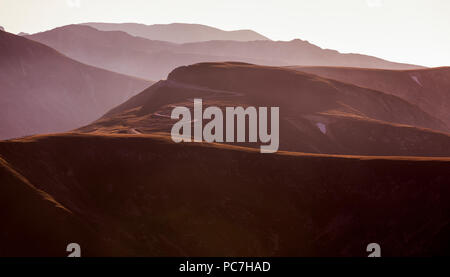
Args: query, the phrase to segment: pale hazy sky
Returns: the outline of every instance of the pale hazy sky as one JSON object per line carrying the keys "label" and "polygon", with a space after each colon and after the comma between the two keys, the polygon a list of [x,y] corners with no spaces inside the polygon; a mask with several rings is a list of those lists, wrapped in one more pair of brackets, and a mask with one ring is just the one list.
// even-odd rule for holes
{"label": "pale hazy sky", "polygon": [[345,53],[349,52],[367,54],[399,62],[404,62],[430,66],[450,66],[450,0],[290,0],[113,0],[0,0],[0,26],[13,33],[23,32],[34,33],[73,23],[92,22],[133,22],[149,24],[181,22],[186,23],[199,23],[227,30],[242,29],[252,29],[274,40],[290,40],[296,38],[307,40],[323,48],[334,49]]}

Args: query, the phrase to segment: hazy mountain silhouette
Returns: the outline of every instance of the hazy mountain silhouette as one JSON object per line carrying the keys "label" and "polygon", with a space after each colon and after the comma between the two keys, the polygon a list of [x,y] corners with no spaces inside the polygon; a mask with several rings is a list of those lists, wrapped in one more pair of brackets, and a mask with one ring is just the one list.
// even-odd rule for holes
{"label": "hazy mountain silhouette", "polygon": [[[153,41],[146,39],[132,36],[124,32],[118,31],[99,31],[92,27],[80,25],[70,25],[51,30],[46,32],[36,34],[26,37],[50,46],[74,59],[82,62],[88,64],[124,74],[155,80],[166,78],[168,73],[175,68],[181,65],[186,65],[202,61],[222,61],[223,57],[217,57],[198,54],[175,53],[175,48],[180,47],[176,44],[160,41]],[[257,59],[251,62],[260,63]],[[233,56],[228,58],[232,60]]]}
{"label": "hazy mountain silhouette", "polygon": [[381,91],[398,96],[418,106],[423,110],[440,119],[450,126],[450,67],[433,68],[427,69],[398,71],[394,70],[367,69],[357,68],[327,67],[291,67],[289,68],[311,73],[328,78],[354,84],[360,86]]}
{"label": "hazy mountain silhouette", "polygon": [[80,25],[70,25],[31,35],[26,37],[50,46],[70,57],[88,64],[124,74],[157,80],[166,78],[168,73],[179,66],[202,62],[238,61],[264,65],[328,65],[353,66],[398,69],[418,68],[418,66],[394,63],[373,57],[355,54],[342,54],[336,51],[323,49],[304,41],[296,40],[288,42],[276,41],[252,41],[248,42],[228,41],[212,41],[196,43],[180,44],[149,40],[139,37],[135,37],[120,31],[100,31],[88,26]]}
{"label": "hazy mountain silhouette", "polygon": [[259,40],[268,40],[268,38],[258,33],[251,30],[244,30],[226,31],[216,28],[204,25],[198,24],[172,23],[173,24],[159,24],[149,25],[133,23],[85,23],[82,25],[87,25],[103,31],[124,31],[131,35],[146,38],[153,40],[159,40],[177,43],[197,42],[201,41],[218,40],[250,41]]}
{"label": "hazy mountain silhouette", "polygon": [[[280,106],[280,149],[291,151],[340,154],[373,155],[450,156],[450,136],[445,133],[449,128],[441,121],[423,111],[418,107],[398,97],[381,92],[348,84],[285,68],[260,66],[240,63],[205,63],[178,68],[171,73],[167,81],[160,81],[109,112],[99,120],[78,130],[82,132],[121,133],[144,133],[169,132],[175,121],[169,118],[174,105],[192,107],[192,98],[202,98],[204,107],[212,105],[224,108],[228,106]],[[246,146],[260,147],[253,145],[244,144]]]}
{"label": "hazy mountain silhouette", "polygon": [[111,108],[119,104],[148,86],[151,82],[107,71],[77,62],[44,45],[28,39],[5,32],[0,31],[0,85],[1,89],[0,108],[0,135],[2,139],[47,132],[65,131],[82,126],[94,120]]}

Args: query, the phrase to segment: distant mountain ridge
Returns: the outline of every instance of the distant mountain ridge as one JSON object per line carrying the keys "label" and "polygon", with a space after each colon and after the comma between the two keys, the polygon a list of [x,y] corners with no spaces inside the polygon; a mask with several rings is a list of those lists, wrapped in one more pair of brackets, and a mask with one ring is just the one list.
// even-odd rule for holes
{"label": "distant mountain ridge", "polygon": [[342,54],[333,50],[323,49],[308,42],[297,39],[289,42],[264,40],[246,42],[225,40],[178,44],[133,36],[121,31],[100,31],[92,27],[84,25],[68,25],[44,32],[31,35],[25,37],[45,44],[59,51],[72,58],[88,64],[124,74],[155,80],[166,78],[168,73],[180,66],[204,62],[213,62],[234,61],[273,66],[306,65],[347,66],[377,68],[400,69],[417,69],[421,66],[402,64],[387,61],[374,57],[356,54]]}
{"label": "distant mountain ridge", "polygon": [[153,40],[159,40],[177,43],[198,42],[202,41],[217,40],[251,41],[256,40],[269,40],[268,38],[252,30],[242,30],[226,31],[216,28],[204,25],[198,24],[174,23],[170,24],[159,24],[149,25],[134,23],[101,23],[92,22],[81,24],[90,26],[102,31],[124,31],[131,35],[147,38]]}

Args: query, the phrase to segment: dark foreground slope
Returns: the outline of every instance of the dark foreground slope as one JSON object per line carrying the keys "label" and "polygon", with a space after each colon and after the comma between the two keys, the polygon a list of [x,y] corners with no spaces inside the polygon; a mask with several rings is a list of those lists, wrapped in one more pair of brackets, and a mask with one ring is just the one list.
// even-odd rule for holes
{"label": "dark foreground slope", "polygon": [[280,150],[315,153],[373,155],[446,156],[450,156],[450,136],[445,132],[449,129],[442,121],[423,111],[418,107],[398,97],[381,92],[348,84],[285,68],[260,66],[241,63],[203,63],[178,68],[171,73],[167,81],[161,81],[110,111],[99,120],[78,130],[84,132],[123,133],[137,133],[170,132],[175,120],[169,119],[174,106],[183,106],[192,108],[194,98],[202,98],[204,107],[218,105],[224,112],[226,107],[246,106],[280,107]]}
{"label": "dark foreground slope", "polygon": [[221,145],[197,144],[173,144],[169,138],[154,135],[138,136],[125,135],[103,136],[71,134],[63,134],[0,142],[1,169],[0,178],[2,225],[0,232],[0,255],[67,255],[65,248],[67,242],[79,242],[83,255],[168,256],[253,255],[274,256],[366,256],[367,243],[376,242],[381,245],[383,256],[432,255],[445,255],[449,249],[450,183],[449,159],[309,155],[298,153],[261,154],[254,150]]}
{"label": "dark foreground slope", "polygon": [[40,133],[67,131],[84,125],[96,119],[108,110],[121,103],[148,86],[153,82],[115,73],[83,64],[71,59],[44,45],[28,39],[5,32],[0,31],[0,139],[16,137]]}
{"label": "dark foreground slope", "polygon": [[77,242],[91,245],[95,248],[99,248],[96,242],[98,239],[94,234],[93,230],[81,219],[59,203],[50,195],[34,186],[22,175],[12,168],[12,166],[0,157],[0,202],[0,216],[2,224],[2,230],[0,233],[0,239],[2,247],[0,249],[0,256],[62,256],[64,250],[69,242]]}

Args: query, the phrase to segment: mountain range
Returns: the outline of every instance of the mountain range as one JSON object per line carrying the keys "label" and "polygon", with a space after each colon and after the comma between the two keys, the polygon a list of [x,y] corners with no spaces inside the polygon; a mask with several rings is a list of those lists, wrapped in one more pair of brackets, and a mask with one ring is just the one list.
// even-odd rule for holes
{"label": "mountain range", "polygon": [[31,35],[24,37],[43,43],[72,58],[87,64],[128,75],[154,80],[165,79],[170,72],[177,67],[202,62],[238,61],[263,65],[281,66],[296,65],[354,66],[359,67],[395,69],[413,69],[422,68],[419,66],[396,63],[369,56],[354,54],[342,54],[334,50],[323,49],[308,42],[297,39],[292,41],[272,41],[268,40],[240,41],[223,40],[178,44],[136,37],[121,31],[100,31],[89,26],[81,25],[68,25],[44,32]]}
{"label": "mountain range", "polygon": [[[366,245],[375,242],[382,246],[382,256],[443,256],[450,248],[450,170],[449,67],[431,68],[397,63],[359,54],[345,54],[321,48],[303,40],[272,41],[253,31],[224,31],[201,25],[172,24],[162,25],[88,23],[61,27],[41,33],[18,36],[0,30],[0,140],[0,159],[0,256],[65,256],[68,243],[77,242],[81,247],[82,256],[282,256],[367,256]],[[279,152],[269,154],[259,152],[260,143],[175,143],[169,134],[174,123],[170,113],[177,105],[192,109],[195,97],[203,99],[203,108],[215,106],[224,111],[226,107],[279,107]]]}

